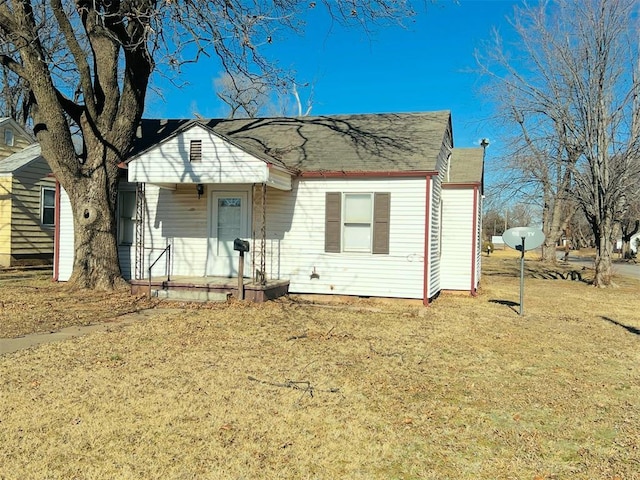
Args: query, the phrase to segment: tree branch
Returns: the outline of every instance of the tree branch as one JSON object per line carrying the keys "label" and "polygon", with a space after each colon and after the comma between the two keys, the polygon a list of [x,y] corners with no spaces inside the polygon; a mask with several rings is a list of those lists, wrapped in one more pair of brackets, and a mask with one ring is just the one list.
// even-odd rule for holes
{"label": "tree branch", "polygon": [[72,26],[64,10],[61,0],[51,0],[54,15],[71,53],[73,57],[79,73],[79,83],[83,92],[84,103],[90,115],[97,116],[94,91],[93,89],[90,70],[86,52],[81,46],[77,39]]}
{"label": "tree branch", "polygon": [[248,376],[248,380],[271,386],[282,388],[286,388],[304,391],[302,392],[307,393],[313,398],[313,392],[316,391],[332,393],[337,393],[341,390],[339,388],[319,389],[315,388],[309,381],[299,381],[287,380],[282,383],[271,382],[263,380],[261,380],[251,376]]}
{"label": "tree branch", "polygon": [[25,72],[23,66],[17,62],[12,57],[2,54],[4,55],[0,55],[0,64],[10,70],[14,73],[22,78],[25,78]]}

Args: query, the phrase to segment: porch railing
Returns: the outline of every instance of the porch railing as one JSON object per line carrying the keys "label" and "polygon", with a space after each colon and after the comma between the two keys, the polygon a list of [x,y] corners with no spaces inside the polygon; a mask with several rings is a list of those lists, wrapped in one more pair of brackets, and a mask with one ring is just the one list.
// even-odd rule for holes
{"label": "porch railing", "polygon": [[148,285],[149,289],[148,294],[151,299],[151,273],[152,269],[159,260],[166,254],[166,269],[167,281],[170,281],[170,269],[171,247],[171,243],[164,248],[164,249],[158,256],[151,264],[148,269]]}

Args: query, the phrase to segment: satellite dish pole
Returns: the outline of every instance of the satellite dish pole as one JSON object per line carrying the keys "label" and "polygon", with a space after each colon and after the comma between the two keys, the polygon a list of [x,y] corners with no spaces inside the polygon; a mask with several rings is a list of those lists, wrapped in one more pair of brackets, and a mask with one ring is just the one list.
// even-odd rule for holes
{"label": "satellite dish pole", "polygon": [[524,306],[523,308],[524,300],[524,268],[525,246],[525,238],[524,235],[521,239],[521,243],[520,248],[521,252],[520,267],[520,290],[519,311],[519,315],[523,317],[524,311]]}
{"label": "satellite dish pole", "polygon": [[[543,244],[545,238],[544,234],[541,230],[529,227],[516,227],[507,230],[503,233],[502,237],[506,245],[521,252],[520,261],[520,292],[519,313],[520,317],[524,315],[524,265],[525,251],[534,249]],[[527,238],[530,241],[526,242]]]}

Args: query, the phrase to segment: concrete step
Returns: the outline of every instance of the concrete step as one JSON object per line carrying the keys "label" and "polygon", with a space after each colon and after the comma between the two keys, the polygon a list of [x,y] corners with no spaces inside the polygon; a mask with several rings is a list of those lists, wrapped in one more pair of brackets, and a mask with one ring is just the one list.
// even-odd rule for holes
{"label": "concrete step", "polygon": [[203,302],[227,302],[232,293],[228,292],[213,292],[198,290],[177,290],[152,290],[152,296],[162,299],[174,301]]}

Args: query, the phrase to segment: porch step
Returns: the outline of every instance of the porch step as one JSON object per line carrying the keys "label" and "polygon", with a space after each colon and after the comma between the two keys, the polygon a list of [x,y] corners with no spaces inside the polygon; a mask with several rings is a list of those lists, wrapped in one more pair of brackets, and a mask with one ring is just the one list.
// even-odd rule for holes
{"label": "porch step", "polygon": [[152,296],[162,299],[177,301],[204,302],[227,302],[231,293],[227,292],[218,292],[189,290],[152,290]]}

